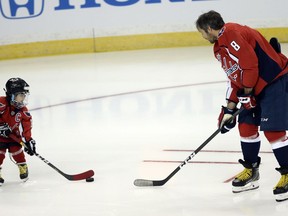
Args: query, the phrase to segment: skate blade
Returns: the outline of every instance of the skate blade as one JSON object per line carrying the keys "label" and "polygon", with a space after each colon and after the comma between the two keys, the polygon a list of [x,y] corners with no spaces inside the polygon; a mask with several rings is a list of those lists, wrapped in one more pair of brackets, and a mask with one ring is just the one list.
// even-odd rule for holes
{"label": "skate blade", "polygon": [[275,198],[277,202],[281,202],[287,200],[288,200],[288,191],[287,193],[279,194],[275,195]]}
{"label": "skate blade", "polygon": [[26,178],[20,180],[24,183],[28,181],[29,177]]}
{"label": "skate blade", "polygon": [[234,193],[238,193],[247,191],[254,190],[259,188],[259,184],[258,181],[253,181],[255,182],[251,182],[246,185],[242,187],[237,187],[233,186],[232,191]]}

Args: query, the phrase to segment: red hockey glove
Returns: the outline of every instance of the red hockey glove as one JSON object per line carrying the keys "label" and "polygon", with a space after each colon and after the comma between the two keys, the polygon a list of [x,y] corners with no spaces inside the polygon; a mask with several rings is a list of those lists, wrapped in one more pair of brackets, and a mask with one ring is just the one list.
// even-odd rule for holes
{"label": "red hockey glove", "polygon": [[218,127],[221,128],[221,132],[222,134],[228,132],[233,128],[235,127],[236,123],[236,118],[229,122],[227,122],[237,110],[237,108],[233,109],[229,109],[226,107],[222,106],[221,112],[218,118]]}
{"label": "red hockey glove", "polygon": [[242,89],[237,92],[237,96],[239,101],[245,109],[249,110],[250,109],[255,108],[257,104],[256,101],[255,96],[254,98],[253,93],[245,94],[243,89]]}

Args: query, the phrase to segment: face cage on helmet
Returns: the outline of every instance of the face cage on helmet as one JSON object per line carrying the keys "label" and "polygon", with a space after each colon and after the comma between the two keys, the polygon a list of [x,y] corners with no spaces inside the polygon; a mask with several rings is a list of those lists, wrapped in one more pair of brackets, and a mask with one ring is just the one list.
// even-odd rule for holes
{"label": "face cage on helmet", "polygon": [[[12,94],[11,99],[11,104],[18,109],[20,109],[28,105],[28,99],[30,94],[28,93],[30,92],[17,92],[19,93]],[[16,101],[16,98],[18,94],[24,94],[24,100],[21,102]]]}

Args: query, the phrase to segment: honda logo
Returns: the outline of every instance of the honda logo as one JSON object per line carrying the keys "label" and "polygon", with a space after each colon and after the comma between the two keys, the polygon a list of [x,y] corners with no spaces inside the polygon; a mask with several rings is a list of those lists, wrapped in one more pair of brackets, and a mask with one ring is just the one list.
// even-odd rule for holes
{"label": "honda logo", "polygon": [[40,15],[43,11],[44,7],[44,1],[46,0],[0,0],[0,9],[3,16],[8,19],[20,19],[36,17]]}

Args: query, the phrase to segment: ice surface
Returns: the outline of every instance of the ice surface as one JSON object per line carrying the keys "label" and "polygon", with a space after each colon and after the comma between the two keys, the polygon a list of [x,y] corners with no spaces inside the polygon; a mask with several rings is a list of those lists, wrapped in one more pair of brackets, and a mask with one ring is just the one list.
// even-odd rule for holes
{"label": "ice surface", "polygon": [[[224,135],[219,134],[169,181],[163,187],[135,187],[133,183],[135,179],[164,179],[184,160],[215,131],[220,107],[225,101],[224,95],[226,87],[225,76],[209,47],[180,48],[104,53],[58,56],[1,61],[0,85],[4,86],[9,77],[22,77],[32,86],[29,105],[33,119],[33,136],[37,143],[37,149],[40,154],[66,173],[75,174],[91,169],[95,171],[94,182],[88,183],[84,181],[74,182],[68,181],[36,157],[26,156],[29,165],[30,179],[25,183],[20,183],[17,167],[12,163],[7,154],[3,165],[2,174],[6,182],[0,189],[0,216],[80,216],[162,216],[219,215],[223,216],[286,215],[288,210],[288,202],[276,203],[271,191],[281,176],[273,169],[278,166],[267,141],[263,139],[261,150],[262,163],[260,169],[261,177],[259,190],[238,194],[231,193],[231,179],[243,168],[236,162],[241,156],[238,134],[236,129]],[[288,47],[285,43],[282,49],[287,55]]]}

